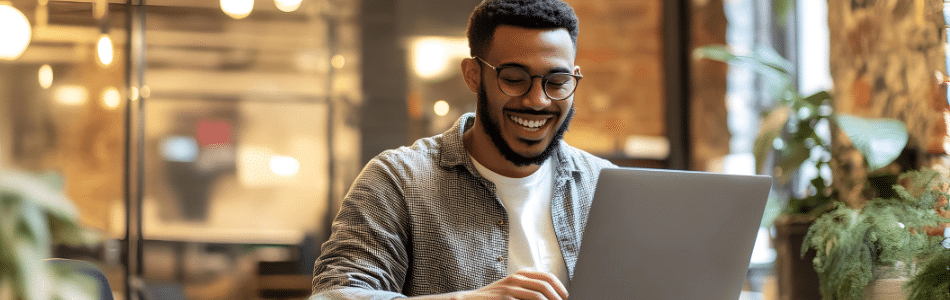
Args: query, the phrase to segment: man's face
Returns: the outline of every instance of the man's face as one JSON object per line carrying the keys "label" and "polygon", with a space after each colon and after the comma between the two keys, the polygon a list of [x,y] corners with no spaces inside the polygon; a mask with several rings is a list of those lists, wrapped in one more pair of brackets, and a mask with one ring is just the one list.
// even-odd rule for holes
{"label": "man's face", "polygon": [[[508,96],[499,89],[497,73],[490,67],[482,65],[476,116],[495,146],[507,160],[518,166],[524,166],[541,163],[554,151],[567,128],[574,111],[573,96],[563,100],[552,100],[545,95],[540,78],[534,78],[529,91],[524,96]],[[564,29],[531,29],[509,26],[500,26],[496,31],[488,52],[483,59],[488,63],[497,67],[516,66],[524,68],[532,75],[545,76],[552,73],[566,73],[579,74],[579,68],[574,65],[574,48],[568,32]]]}

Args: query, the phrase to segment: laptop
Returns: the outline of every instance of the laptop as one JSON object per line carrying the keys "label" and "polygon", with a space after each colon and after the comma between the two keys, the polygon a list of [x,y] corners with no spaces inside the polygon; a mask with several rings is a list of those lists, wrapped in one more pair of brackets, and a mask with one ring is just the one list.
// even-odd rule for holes
{"label": "laptop", "polygon": [[751,254],[772,182],[771,177],[758,175],[732,175],[685,171],[620,168],[601,171],[583,238],[573,279],[569,288],[570,300],[608,299],[655,299],[686,300],[693,299],[734,300],[739,298],[749,264]]}

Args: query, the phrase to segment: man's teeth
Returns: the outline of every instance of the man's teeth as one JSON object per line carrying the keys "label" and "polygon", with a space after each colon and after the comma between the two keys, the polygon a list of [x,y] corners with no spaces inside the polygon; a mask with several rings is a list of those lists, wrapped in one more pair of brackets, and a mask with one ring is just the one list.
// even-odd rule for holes
{"label": "man's teeth", "polygon": [[510,119],[519,124],[526,127],[531,128],[537,128],[542,126],[546,123],[548,119],[544,119],[535,121],[531,121],[527,120],[514,116],[510,116]]}

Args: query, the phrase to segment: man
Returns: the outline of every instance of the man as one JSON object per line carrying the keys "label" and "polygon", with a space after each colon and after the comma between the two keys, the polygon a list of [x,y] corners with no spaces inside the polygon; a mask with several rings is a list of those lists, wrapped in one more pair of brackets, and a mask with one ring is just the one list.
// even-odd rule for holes
{"label": "man", "polygon": [[351,188],[332,227],[332,233],[315,265],[314,299],[388,299],[420,296],[412,299],[567,299],[566,287],[572,275],[599,171],[615,165],[565,144],[561,139],[574,113],[573,95],[581,76],[580,68],[575,65],[577,20],[572,8],[559,0],[485,0],[471,15],[467,32],[472,56],[460,64],[468,89],[477,94],[476,113],[463,115],[451,129],[441,135],[416,141],[412,146],[386,151],[369,162]]}

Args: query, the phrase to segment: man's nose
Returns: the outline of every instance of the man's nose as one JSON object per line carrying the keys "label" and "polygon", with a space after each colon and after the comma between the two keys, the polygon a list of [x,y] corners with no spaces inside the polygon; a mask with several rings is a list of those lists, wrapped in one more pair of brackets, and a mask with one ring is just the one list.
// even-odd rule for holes
{"label": "man's nose", "polygon": [[537,84],[535,84],[535,78],[532,78],[532,84],[529,91],[524,97],[523,101],[525,106],[535,110],[542,110],[547,107],[551,105],[551,101],[544,92],[543,79],[537,76]]}

